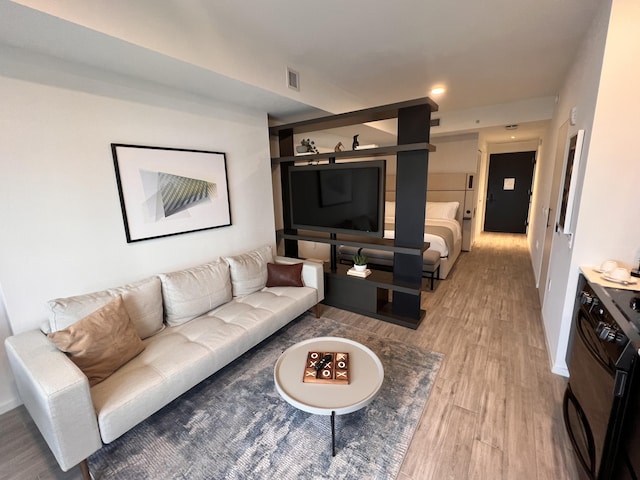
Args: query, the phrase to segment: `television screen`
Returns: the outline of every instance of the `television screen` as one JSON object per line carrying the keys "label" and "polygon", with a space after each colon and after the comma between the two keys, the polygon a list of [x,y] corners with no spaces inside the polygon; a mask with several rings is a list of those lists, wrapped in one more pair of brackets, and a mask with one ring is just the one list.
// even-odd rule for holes
{"label": "television screen", "polygon": [[385,160],[376,161],[341,163],[296,167],[290,167],[289,174],[291,225],[294,229],[304,229],[337,233],[347,233],[382,237],[384,232]]}

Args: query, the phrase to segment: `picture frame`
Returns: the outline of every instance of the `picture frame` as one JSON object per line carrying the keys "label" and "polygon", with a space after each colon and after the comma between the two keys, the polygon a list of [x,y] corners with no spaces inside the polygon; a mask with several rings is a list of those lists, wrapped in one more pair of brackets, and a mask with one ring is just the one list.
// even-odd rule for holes
{"label": "picture frame", "polygon": [[576,191],[578,186],[578,175],[585,132],[581,129],[571,136],[568,142],[564,173],[562,187],[562,196],[559,211],[559,215],[558,226],[564,234],[572,235],[572,221],[575,204]]}
{"label": "picture frame", "polygon": [[217,228],[231,225],[231,218],[225,154],[221,152],[112,143],[111,147],[127,243]]}

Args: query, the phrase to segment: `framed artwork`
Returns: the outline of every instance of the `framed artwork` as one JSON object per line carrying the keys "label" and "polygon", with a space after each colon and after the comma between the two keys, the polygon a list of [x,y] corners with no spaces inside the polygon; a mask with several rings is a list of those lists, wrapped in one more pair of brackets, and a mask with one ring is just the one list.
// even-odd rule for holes
{"label": "framed artwork", "polygon": [[115,170],[126,236],[127,243],[232,225],[231,224],[225,153],[218,152],[121,144],[111,144]]}
{"label": "framed artwork", "polygon": [[562,195],[559,213],[559,219],[558,224],[564,234],[572,234],[571,228],[578,180],[578,175],[582,148],[584,136],[584,130],[578,130],[578,132],[569,139],[565,165],[564,177],[562,187]]}

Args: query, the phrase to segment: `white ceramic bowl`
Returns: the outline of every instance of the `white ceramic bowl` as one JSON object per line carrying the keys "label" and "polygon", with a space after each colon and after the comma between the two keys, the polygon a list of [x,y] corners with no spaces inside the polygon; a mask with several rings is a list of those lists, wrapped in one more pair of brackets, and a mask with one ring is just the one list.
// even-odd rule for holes
{"label": "white ceramic bowl", "polygon": [[605,274],[609,274],[618,267],[618,265],[616,261],[612,260],[606,260],[601,263],[601,264],[599,268],[600,271]]}
{"label": "white ceramic bowl", "polygon": [[618,267],[608,273],[608,276],[613,279],[619,281],[625,282],[630,280],[630,274],[628,270],[626,268],[622,267]]}

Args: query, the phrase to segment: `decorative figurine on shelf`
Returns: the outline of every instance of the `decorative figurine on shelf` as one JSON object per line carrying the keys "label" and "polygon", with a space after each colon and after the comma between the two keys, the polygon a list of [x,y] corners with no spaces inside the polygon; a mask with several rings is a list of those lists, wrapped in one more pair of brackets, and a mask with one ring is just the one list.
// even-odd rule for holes
{"label": "decorative figurine on shelf", "polygon": [[344,150],[344,148],[342,142],[340,142],[334,147],[334,151],[336,152],[340,152]]}
{"label": "decorative figurine on shelf", "polygon": [[296,148],[297,152],[300,153],[313,153],[315,154],[319,153],[316,147],[315,146],[315,142],[310,139],[302,139],[301,141],[301,145],[297,147]]}
{"label": "decorative figurine on shelf", "polygon": [[358,138],[359,134],[357,134],[353,136],[353,140],[352,149],[355,150],[356,150],[359,144]]}

